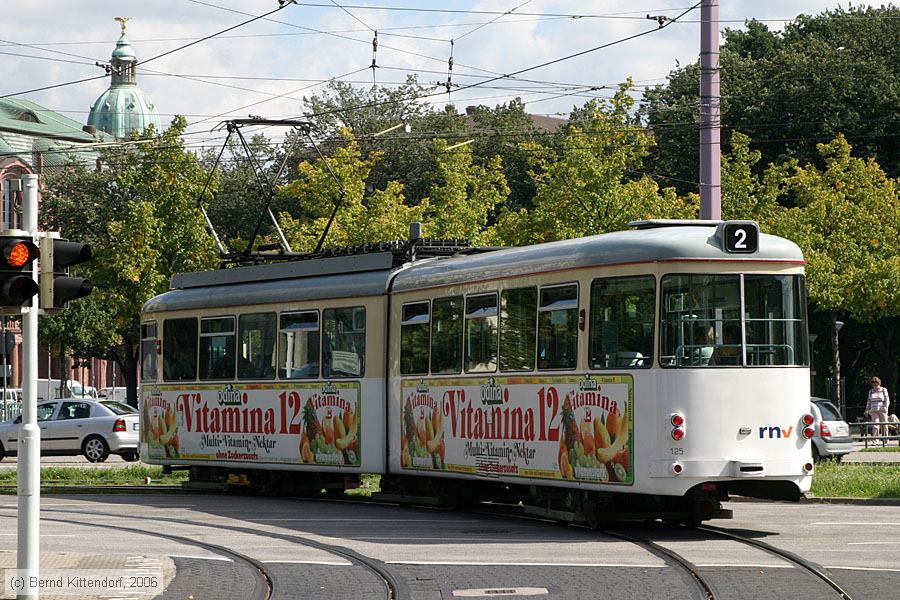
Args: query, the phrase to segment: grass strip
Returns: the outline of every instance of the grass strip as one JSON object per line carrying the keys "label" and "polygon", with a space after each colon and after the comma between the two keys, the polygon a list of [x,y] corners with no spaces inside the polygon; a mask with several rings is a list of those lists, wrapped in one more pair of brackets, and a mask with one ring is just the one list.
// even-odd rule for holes
{"label": "grass strip", "polygon": [[[188,479],[188,472],[183,470],[175,471],[171,474],[164,475],[160,466],[133,465],[122,468],[45,467],[41,469],[41,486],[64,486],[68,485],[89,486],[106,485],[110,486],[123,485],[144,485],[145,479],[148,475],[151,479],[150,485],[177,485]],[[0,485],[15,485],[17,481],[17,473],[15,469],[0,471]]]}
{"label": "grass strip", "polygon": [[900,466],[892,465],[844,464],[834,461],[823,461],[817,464],[814,472],[811,491],[814,495],[822,497],[858,497],[881,498],[900,498]]}
{"label": "grass strip", "polygon": [[862,452],[900,452],[900,446],[872,446],[872,447],[860,449],[857,451]]}

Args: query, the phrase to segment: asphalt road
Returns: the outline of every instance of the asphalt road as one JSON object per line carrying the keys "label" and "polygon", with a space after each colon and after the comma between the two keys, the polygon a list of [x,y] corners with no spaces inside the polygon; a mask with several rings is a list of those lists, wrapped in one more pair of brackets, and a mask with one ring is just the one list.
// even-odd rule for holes
{"label": "asphalt road", "polygon": [[[492,589],[491,597],[521,597],[530,588],[538,598],[692,598],[690,579],[646,548],[597,532],[547,522],[477,514],[354,503],[258,497],[253,496],[181,495],[107,495],[45,496],[42,500],[41,549],[51,561],[56,557],[79,555],[85,569],[112,555],[133,561],[152,560],[176,573],[168,579],[163,599],[251,599],[254,567],[244,559],[196,544],[213,544],[260,563],[274,582],[275,598],[362,599],[387,597],[382,576],[354,559],[352,553],[372,559],[393,574],[406,598],[429,599],[464,597],[476,590]],[[734,519],[712,524],[796,553],[825,567],[836,578],[858,592],[853,599],[895,598],[900,585],[900,506],[865,506],[734,502]],[[624,529],[627,533],[651,539],[690,561],[716,586],[716,599],[808,597],[829,598],[829,590],[783,560],[746,546],[695,531],[643,526]],[[0,567],[12,565],[16,534],[16,497],[2,496],[0,500]]]}

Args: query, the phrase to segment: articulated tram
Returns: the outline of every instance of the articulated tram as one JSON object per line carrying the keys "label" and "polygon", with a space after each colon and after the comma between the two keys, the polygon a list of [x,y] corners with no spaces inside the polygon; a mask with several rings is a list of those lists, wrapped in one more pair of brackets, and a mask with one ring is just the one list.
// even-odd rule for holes
{"label": "articulated tram", "polygon": [[190,468],[192,481],[257,487],[287,492],[356,486],[362,473],[381,473],[382,493],[401,500],[428,496],[452,504],[489,500],[521,503],[532,512],[591,522],[633,516],[695,521],[728,515],[719,504],[730,494],[797,500],[811,485],[809,355],[802,253],[791,241],[761,233],[753,221],[645,221],[626,231],[531,246],[496,249],[450,248],[417,239],[379,251],[175,275],[169,291],[147,302],[142,313],[141,458],[148,463]]}

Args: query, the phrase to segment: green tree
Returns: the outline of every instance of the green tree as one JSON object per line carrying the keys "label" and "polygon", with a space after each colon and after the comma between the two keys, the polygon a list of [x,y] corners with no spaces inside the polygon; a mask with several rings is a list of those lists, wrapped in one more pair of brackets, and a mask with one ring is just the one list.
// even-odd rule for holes
{"label": "green tree", "polygon": [[629,85],[624,85],[610,101],[591,100],[581,112],[579,123],[569,126],[560,148],[529,142],[522,146],[530,153],[530,175],[534,179],[536,192],[533,210],[502,211],[497,225],[484,235],[486,241],[516,245],[564,239],[624,229],[629,221],[651,218],[689,218],[696,213],[696,199],[678,197],[671,188],[660,190],[656,182],[641,173],[642,162],[652,147],[653,140],[642,128],[634,126],[630,112],[635,102],[628,93]]}
{"label": "green tree", "polygon": [[[761,166],[794,158],[803,163],[819,160],[816,143],[833,139],[839,132],[852,141],[859,155],[874,156],[891,177],[900,175],[900,154],[895,133],[900,127],[900,89],[895,83],[900,75],[900,8],[892,6],[838,8],[814,16],[800,15],[780,33],[771,31],[762,23],[750,21],[745,31],[727,29],[721,51],[722,109],[723,142],[728,143],[734,130],[750,136],[754,148],[762,152]],[[653,131],[658,147],[650,163],[652,172],[690,182],[697,180],[699,144],[699,67],[696,63],[672,70],[667,84],[646,91],[640,112]],[[681,190],[696,190],[695,184],[678,183]]]}
{"label": "green tree", "polygon": [[[126,380],[129,402],[135,403],[140,336],[140,310],[144,302],[166,290],[170,276],[179,272],[208,269],[216,263],[217,253],[196,202],[208,175],[194,154],[185,149],[182,135],[187,121],[176,116],[168,130],[158,135],[152,129],[143,133],[148,143],[125,145],[102,153],[103,171],[97,172],[74,166],[48,180],[44,196],[43,228],[61,231],[65,236],[92,244],[94,258],[80,271],[95,284],[95,291],[82,308],[67,310],[53,317],[63,323],[45,326],[45,331],[78,331],[80,321],[89,323],[101,333],[108,357],[117,361]],[[75,355],[86,356],[98,351],[96,343],[88,345],[72,336]]]}
{"label": "green tree", "polygon": [[[403,239],[407,238],[409,222],[422,220],[428,205],[427,201],[412,207],[405,205],[402,184],[391,180],[384,189],[371,189],[366,183],[381,154],[375,151],[364,157],[357,141],[349,130],[343,130],[345,145],[337,148],[326,164],[322,159],[300,162],[298,169],[298,178],[281,188],[279,193],[284,197],[293,199],[302,213],[309,215],[309,219],[298,219],[286,212],[279,214],[279,221],[294,251],[314,251],[337,202],[339,206],[324,243],[324,248]],[[332,170],[340,184],[331,174]]]}
{"label": "green tree", "polygon": [[[895,179],[889,178],[873,159],[864,159],[852,156],[850,144],[841,135],[830,143],[818,145],[825,167],[793,165],[785,182],[785,190],[794,200],[795,206],[780,213],[773,222],[773,231],[796,242],[804,251],[809,297],[821,309],[830,313],[832,343],[834,352],[835,378],[839,377],[840,369],[835,322],[839,317],[850,317],[862,323],[871,323],[900,316],[900,190]],[[880,358],[879,365],[887,381],[896,382],[896,343],[888,341],[890,331],[872,332],[881,339],[885,348],[895,344],[892,352]]]}

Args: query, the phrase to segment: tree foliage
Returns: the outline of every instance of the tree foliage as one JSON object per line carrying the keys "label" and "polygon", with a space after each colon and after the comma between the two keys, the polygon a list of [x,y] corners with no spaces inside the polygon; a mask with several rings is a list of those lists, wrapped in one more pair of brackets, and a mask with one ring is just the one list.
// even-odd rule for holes
{"label": "tree foliage", "polygon": [[182,137],[186,121],[178,116],[169,129],[158,135],[151,129],[144,133],[149,142],[129,145],[102,153],[103,170],[99,172],[73,166],[47,180],[43,201],[42,225],[45,229],[61,231],[64,236],[92,244],[93,259],[80,271],[94,283],[95,289],[89,299],[76,301],[82,305],[53,317],[57,324],[46,323],[44,331],[78,331],[83,322],[92,323],[104,344],[91,343],[84,338],[68,337],[77,356],[92,356],[105,346],[107,355],[117,360],[126,378],[130,399],[134,399],[140,330],[140,310],[144,302],[167,289],[169,278],[175,273],[209,268],[216,263],[217,253],[195,201],[208,177],[195,155],[185,150]]}

